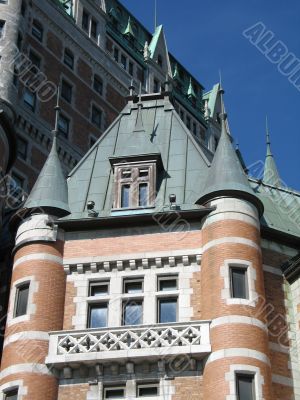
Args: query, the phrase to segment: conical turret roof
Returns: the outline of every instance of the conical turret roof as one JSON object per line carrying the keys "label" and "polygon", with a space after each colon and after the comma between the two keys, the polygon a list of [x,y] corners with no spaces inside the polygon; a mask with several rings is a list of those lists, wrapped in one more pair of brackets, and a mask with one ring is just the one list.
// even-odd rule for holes
{"label": "conical turret roof", "polygon": [[[250,186],[248,179],[242,168],[241,164],[234,150],[226,128],[226,119],[227,117],[224,111],[223,98],[222,100],[222,112],[220,116],[222,127],[222,131],[220,140],[211,165],[204,188],[204,192],[198,202],[202,204],[214,198],[221,196],[228,196],[228,195],[239,198],[243,198],[255,204],[261,215],[263,211],[263,205]],[[221,89],[221,95],[225,92]]]}

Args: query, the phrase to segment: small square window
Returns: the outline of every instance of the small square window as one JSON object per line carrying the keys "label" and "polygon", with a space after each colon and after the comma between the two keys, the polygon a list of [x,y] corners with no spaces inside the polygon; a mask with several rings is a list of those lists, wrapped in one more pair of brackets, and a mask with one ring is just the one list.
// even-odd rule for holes
{"label": "small square window", "polygon": [[231,291],[231,297],[233,298],[248,299],[249,297],[248,289],[247,274],[247,268],[241,267],[230,267],[230,271]]}
{"label": "small square window", "polygon": [[100,328],[107,327],[108,315],[108,303],[100,303],[98,304],[91,304],[89,305],[89,309],[88,328]]}
{"label": "small square window", "polygon": [[18,398],[18,389],[11,389],[13,390],[6,391],[4,394],[4,400],[17,400]]}
{"label": "small square window", "polygon": [[27,88],[25,88],[23,96],[24,103],[33,111],[35,111],[36,103],[36,95],[32,91]]}
{"label": "small square window", "polygon": [[109,294],[109,283],[107,282],[90,282],[89,292],[89,296],[104,296]]}
{"label": "small square window", "polygon": [[68,138],[69,133],[70,121],[68,118],[61,114],[59,115],[58,124],[58,129],[59,133],[60,133],[66,138]]}
{"label": "small square window", "polygon": [[24,160],[26,160],[27,159],[28,143],[26,140],[20,137],[18,137],[17,140],[17,153],[20,158]]}
{"label": "small square window", "polygon": [[102,116],[102,111],[97,108],[96,106],[92,106],[92,123],[98,127],[99,128],[101,128]]}
{"label": "small square window", "polygon": [[176,322],[177,320],[177,298],[164,298],[158,300],[158,322],[161,323],[165,323]]}
{"label": "small square window", "polygon": [[103,94],[103,82],[101,78],[97,75],[94,75],[94,78],[93,87],[96,92],[101,95]]}
{"label": "small square window", "polygon": [[163,277],[158,277],[158,290],[161,291],[173,291],[178,289],[178,282],[177,277],[167,276],[169,277],[161,276]]}
{"label": "small square window", "polygon": [[40,41],[44,40],[43,39],[43,28],[41,24],[36,20],[34,20],[32,24],[32,35],[37,39]]}
{"label": "small square window", "polygon": [[5,22],[4,20],[0,20],[0,38],[2,38],[4,33]]}
{"label": "small square window", "polygon": [[108,388],[104,388],[104,398],[105,400],[112,399],[124,399],[125,397],[125,387],[112,387]]}
{"label": "small square window", "polygon": [[72,85],[67,82],[64,80],[62,80],[62,86],[61,93],[61,97],[68,102],[71,103],[72,99]]}
{"label": "small square window", "polygon": [[148,383],[150,384],[139,384],[137,387],[137,397],[145,397],[158,396],[159,394],[159,386],[158,384],[154,384]]}
{"label": "small square window", "polygon": [[92,19],[91,24],[91,35],[93,38],[97,38],[98,24],[96,20],[94,19]]}
{"label": "small square window", "polygon": [[128,279],[124,280],[124,285],[123,292],[127,294],[143,293],[143,279]]}
{"label": "small square window", "polygon": [[88,11],[87,13],[84,9],[83,11],[82,18],[82,28],[86,31],[88,31],[89,27],[89,16]]}
{"label": "small square window", "polygon": [[125,325],[138,325],[142,324],[143,320],[143,304],[142,300],[132,300],[132,299],[123,302],[123,319],[122,324]]}
{"label": "small square window", "polygon": [[68,66],[69,68],[73,69],[74,67],[74,56],[72,52],[68,49],[65,49],[64,56],[64,64]]}
{"label": "small square window", "polygon": [[236,381],[237,399],[240,400],[255,400],[254,387],[254,375],[241,374],[237,374],[236,377]]}
{"label": "small square window", "polygon": [[18,317],[26,314],[27,312],[29,289],[30,284],[28,283],[23,283],[25,284],[20,285],[16,288],[15,307],[14,313],[14,317]]}

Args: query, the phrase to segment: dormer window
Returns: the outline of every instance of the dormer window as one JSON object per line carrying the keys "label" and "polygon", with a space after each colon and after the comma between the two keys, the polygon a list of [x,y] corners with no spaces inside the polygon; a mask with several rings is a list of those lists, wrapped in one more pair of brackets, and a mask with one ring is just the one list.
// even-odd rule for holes
{"label": "dormer window", "polygon": [[132,209],[150,207],[154,205],[156,186],[156,166],[155,162],[144,162],[142,163],[135,162],[128,164],[114,164],[115,184],[115,191],[114,208],[119,208],[123,209],[127,208]]}

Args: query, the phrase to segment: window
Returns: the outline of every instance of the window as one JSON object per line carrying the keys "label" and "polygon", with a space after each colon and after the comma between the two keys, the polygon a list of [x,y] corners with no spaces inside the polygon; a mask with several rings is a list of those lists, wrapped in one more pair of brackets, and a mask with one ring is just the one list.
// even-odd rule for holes
{"label": "window", "polygon": [[35,111],[36,103],[36,95],[32,91],[27,88],[25,88],[23,96],[24,103],[33,111]]}
{"label": "window", "polygon": [[129,73],[132,77],[134,74],[134,66],[132,62],[130,60],[129,63]]}
{"label": "window", "polygon": [[241,267],[230,267],[230,271],[231,291],[231,297],[234,298],[248,299],[249,297],[248,291],[247,274],[247,268]]}
{"label": "window", "polygon": [[26,14],[26,7],[27,9],[26,2],[23,0],[21,4],[21,14],[24,18]]}
{"label": "window", "polygon": [[132,166],[133,165],[125,166],[116,166],[115,171],[115,195],[114,208],[127,208],[148,207],[153,204],[155,195],[155,163],[150,163],[148,164],[144,164]]}
{"label": "window", "polygon": [[97,75],[94,75],[94,78],[93,87],[96,92],[101,95],[103,94],[103,82],[101,78]]}
{"label": "window", "polygon": [[125,300],[123,303],[123,319],[122,324],[125,325],[138,325],[142,324],[143,316],[143,302],[144,301],[140,300],[130,299],[132,300]]}
{"label": "window", "polygon": [[158,321],[159,323],[163,323],[176,322],[177,320],[177,298],[162,298],[158,300]]}
{"label": "window", "polygon": [[114,57],[115,61],[119,62],[119,51],[115,46],[114,51]]}
{"label": "window", "polygon": [[161,291],[168,291],[177,290],[178,288],[178,283],[177,276],[161,276],[159,277],[158,278],[158,290]]}
{"label": "window", "polygon": [[95,297],[107,295],[109,294],[109,283],[107,282],[90,282],[89,291],[89,296],[97,296]]}
{"label": "window", "polygon": [[64,80],[62,80],[62,86],[61,93],[61,97],[68,102],[71,103],[72,99],[72,87],[69,83]]}
{"label": "window", "polygon": [[18,31],[17,43],[17,47],[20,51],[22,47],[23,38],[21,33],[19,32]]}
{"label": "window", "polygon": [[104,388],[104,399],[121,399],[125,398],[125,387],[113,387],[109,388]]}
{"label": "window", "polygon": [[98,304],[89,304],[89,311],[88,316],[89,314],[88,323],[88,328],[98,328],[107,327],[108,313],[108,303],[100,303]]}
{"label": "window", "polygon": [[127,279],[125,280],[124,281],[124,286],[123,291],[125,294],[129,294],[142,293],[143,291],[143,279]]}
{"label": "window", "polygon": [[158,65],[162,68],[163,64],[163,60],[161,55],[158,55],[158,57],[157,61]]}
{"label": "window", "polygon": [[22,158],[21,159],[25,160],[27,159],[28,143],[26,140],[20,137],[18,137],[17,140],[17,151],[18,157]]}
{"label": "window", "polygon": [[28,283],[23,283],[25,284],[20,285],[16,288],[15,307],[14,313],[14,317],[18,317],[26,314],[27,312],[28,301],[29,289],[30,284]]}
{"label": "window", "polygon": [[154,84],[153,89],[154,93],[159,93],[160,91],[160,85],[158,80],[156,79],[154,79]]}
{"label": "window", "polygon": [[32,27],[32,35],[37,39],[40,41],[44,40],[43,39],[43,28],[41,24],[36,20],[33,20]]}
{"label": "window", "polygon": [[145,397],[158,396],[159,392],[159,388],[158,384],[152,384],[148,383],[150,384],[138,384],[137,389],[137,397]]}
{"label": "window", "polygon": [[238,374],[236,376],[236,381],[237,399],[240,400],[253,400],[255,399],[254,394],[254,375]]}
{"label": "window", "polygon": [[183,122],[184,120],[184,113],[181,109],[180,113],[180,117]]}
{"label": "window", "polygon": [[93,105],[92,108],[92,117],[91,119],[93,124],[97,126],[99,128],[101,128],[102,116],[102,111],[97,108],[97,107]]}
{"label": "window", "polygon": [[82,20],[82,28],[86,31],[90,30],[89,29],[89,14],[84,10],[83,9]]}
{"label": "window", "polygon": [[70,121],[68,118],[61,114],[59,115],[58,124],[58,129],[59,133],[60,133],[66,138],[68,138],[69,133]]}
{"label": "window", "polygon": [[196,123],[193,123],[193,133],[196,137],[197,133],[197,127]]}
{"label": "window", "polygon": [[191,118],[188,116],[187,115],[186,121],[186,125],[189,130],[191,129]]}
{"label": "window", "polygon": [[0,20],[0,38],[2,38],[4,34],[5,21],[4,20]]}
{"label": "window", "polygon": [[20,176],[15,173],[12,173],[12,178],[14,183],[15,189],[19,190],[20,189],[24,188],[24,184],[25,182],[24,178]]}
{"label": "window", "polygon": [[32,51],[30,51],[29,54],[30,62],[31,60],[32,64],[38,68],[40,68],[41,64],[41,59],[37,54]]}
{"label": "window", "polygon": [[92,19],[91,24],[91,35],[93,38],[97,38],[97,36],[98,24],[96,20]]}
{"label": "window", "polygon": [[74,56],[72,52],[68,49],[65,49],[64,56],[64,64],[71,68],[72,70],[74,67]]}
{"label": "window", "polygon": [[18,398],[18,389],[11,389],[13,390],[6,391],[4,394],[4,400],[17,400]]}
{"label": "window", "polygon": [[123,54],[121,54],[121,63],[122,67],[126,70],[127,66],[127,59],[125,55]]}

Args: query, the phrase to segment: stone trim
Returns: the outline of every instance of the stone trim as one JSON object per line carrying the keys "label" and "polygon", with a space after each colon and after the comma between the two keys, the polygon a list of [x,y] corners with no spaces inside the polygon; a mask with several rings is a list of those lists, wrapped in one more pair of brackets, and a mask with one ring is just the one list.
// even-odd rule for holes
{"label": "stone trim", "polygon": [[271,351],[278,352],[286,354],[289,354],[289,349],[285,346],[278,344],[280,343],[269,342],[269,348]]}
{"label": "stone trim", "polygon": [[276,275],[281,276],[283,277],[283,273],[282,273],[281,269],[276,268],[265,264],[263,264],[263,271],[266,272],[271,273]]}
{"label": "stone trim", "polygon": [[249,374],[254,376],[255,396],[255,400],[263,400],[263,392],[262,388],[264,384],[264,379],[260,372],[260,368],[251,365],[239,364],[235,364],[230,366],[230,372],[225,374],[225,381],[229,382],[230,394],[226,396],[226,400],[237,400],[236,381],[236,376],[238,373],[245,374]]}
{"label": "stone trim", "polygon": [[[11,290],[10,297],[9,308],[7,318],[7,326],[11,326],[21,322],[25,322],[30,320],[31,315],[34,315],[36,311],[36,304],[33,303],[33,297],[36,292],[38,292],[39,287],[39,283],[35,280],[35,276],[27,276],[13,282],[13,285]],[[26,314],[18,317],[14,317],[14,311],[16,298],[17,288],[19,285],[26,282],[30,282],[29,289],[28,301],[27,312]]]}
{"label": "stone trim", "polygon": [[39,331],[24,331],[22,332],[16,333],[9,336],[5,338],[4,344],[3,348],[4,347],[8,345],[17,341],[40,340],[38,341],[49,341],[49,335],[47,332]]}
{"label": "stone trim", "polygon": [[43,364],[33,363],[25,363],[23,364],[19,364],[13,365],[1,371],[0,375],[0,379],[3,379],[10,375],[29,373],[47,375],[51,375],[51,373],[47,367]]}
{"label": "stone trim", "polygon": [[[105,272],[110,272],[114,269],[121,271],[126,269],[135,270],[139,269],[162,268],[166,265],[173,267],[182,265],[185,266],[189,266],[193,263],[200,265],[202,255],[191,252],[179,253],[170,254],[165,252],[165,254],[157,253],[150,254],[146,253],[142,254],[130,255],[126,257],[120,255],[120,258],[113,257],[99,257],[82,259],[68,260],[64,260],[64,268],[67,275],[74,273],[83,274],[90,270],[93,273],[104,271]],[[73,261],[71,263],[66,261]]]}
{"label": "stone trim", "polygon": [[265,331],[266,332],[268,332],[268,329],[265,323],[264,323],[258,319],[244,316],[236,315],[229,315],[231,316],[220,317],[213,320],[212,319],[211,328],[212,329],[218,326],[233,324],[246,324],[255,326]]}
{"label": "stone trim", "polygon": [[0,400],[5,400],[5,393],[6,391],[11,389],[12,390],[18,388],[18,400],[22,400],[26,394],[27,396],[28,390],[27,386],[23,386],[23,380],[17,380],[9,382],[8,382],[0,386]]}
{"label": "stone trim", "polygon": [[[224,287],[221,294],[222,299],[225,300],[227,305],[243,305],[253,307],[255,307],[259,297],[257,292],[255,291],[256,271],[252,265],[252,263],[246,260],[236,259],[226,259],[220,269],[220,274],[224,281]],[[239,266],[244,267],[247,271],[247,279],[248,285],[249,299],[232,298],[231,295],[230,272],[230,268],[235,266]]]}
{"label": "stone trim", "polygon": [[286,386],[293,387],[294,389],[294,383],[292,378],[289,378],[281,375],[273,374],[272,375],[272,382],[275,383],[280,384]]}
{"label": "stone trim", "polygon": [[207,364],[221,359],[234,357],[243,358],[252,358],[264,363],[270,366],[270,361],[268,357],[263,353],[252,349],[246,348],[229,348],[227,349],[219,350],[214,352],[209,355],[207,362]]}
{"label": "stone trim", "polygon": [[63,260],[62,257],[55,256],[50,254],[42,253],[34,253],[36,254],[32,254],[25,256],[21,257],[18,259],[16,261],[13,266],[13,269],[20,265],[21,264],[28,261],[49,261],[54,262],[60,264],[62,264]]}
{"label": "stone trim", "polygon": [[253,241],[245,238],[239,237],[227,237],[223,238],[217,239],[210,241],[204,245],[202,249],[203,253],[213,247],[223,244],[240,244],[248,246],[253,247],[260,252],[261,252],[261,248]]}

